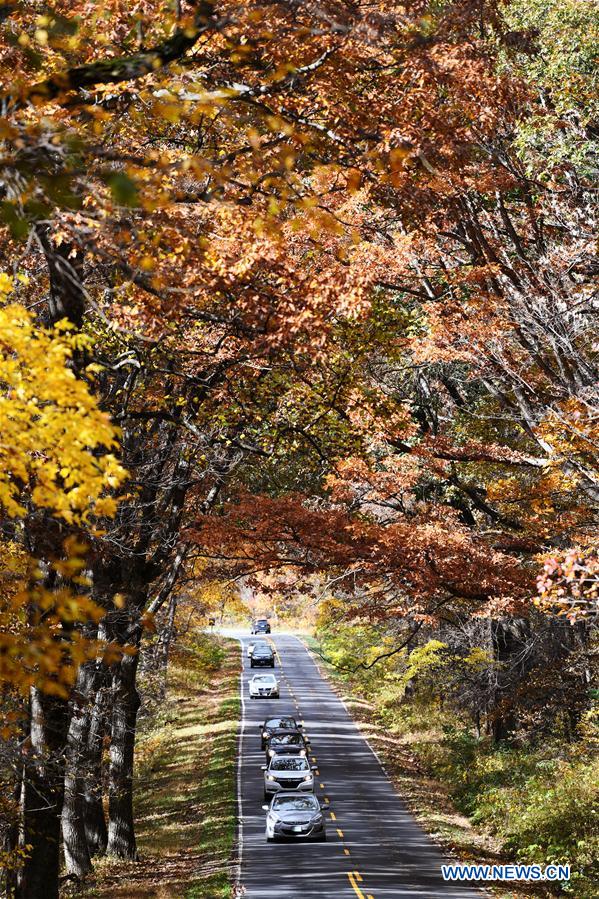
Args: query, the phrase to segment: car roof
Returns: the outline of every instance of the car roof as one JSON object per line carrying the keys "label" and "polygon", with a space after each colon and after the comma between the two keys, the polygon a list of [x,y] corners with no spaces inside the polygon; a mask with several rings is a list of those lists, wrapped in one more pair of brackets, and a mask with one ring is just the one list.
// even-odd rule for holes
{"label": "car roof", "polygon": [[[293,716],[280,716],[278,717],[273,717],[265,720],[264,725],[265,727],[272,726],[276,727],[273,722],[290,721],[294,722],[294,726],[297,722]],[[289,728],[280,728],[286,730]]]}

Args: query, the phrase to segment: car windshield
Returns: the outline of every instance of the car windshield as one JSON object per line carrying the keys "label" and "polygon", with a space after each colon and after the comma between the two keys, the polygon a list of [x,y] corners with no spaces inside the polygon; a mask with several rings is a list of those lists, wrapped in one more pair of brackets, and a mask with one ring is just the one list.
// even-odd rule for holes
{"label": "car windshield", "polygon": [[271,764],[271,770],[296,771],[309,770],[308,761],[304,758],[293,756],[275,757]]}
{"label": "car windshield", "polygon": [[286,796],[276,797],[273,801],[273,808],[279,810],[283,810],[287,811],[292,810],[304,811],[313,810],[319,810],[320,806],[315,796],[311,795],[305,796]]}
{"label": "car windshield", "polygon": [[267,646],[256,646],[253,652],[254,656],[259,655],[272,655],[272,650]]}
{"label": "car windshield", "polygon": [[267,729],[281,729],[294,730],[297,726],[295,720],[292,718],[288,717],[286,718],[278,718],[268,719],[265,723],[264,727]]}
{"label": "car windshield", "polygon": [[271,737],[271,744],[299,745],[301,741],[300,735],[296,734],[279,734]]}
{"label": "car windshield", "polygon": [[256,676],[253,678],[254,682],[263,683],[273,683],[275,680],[274,676],[270,675],[264,675],[262,676]]}

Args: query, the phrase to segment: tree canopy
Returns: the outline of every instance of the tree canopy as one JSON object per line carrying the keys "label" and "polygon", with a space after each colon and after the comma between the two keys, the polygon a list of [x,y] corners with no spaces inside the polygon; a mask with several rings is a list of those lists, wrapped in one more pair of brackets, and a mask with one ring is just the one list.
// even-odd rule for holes
{"label": "tree canopy", "polygon": [[[7,772],[29,743],[22,808],[27,855],[7,823],[7,847],[16,860],[6,887],[22,897],[57,896],[61,814],[68,872],[85,877],[95,851],[135,857],[132,768],[143,635],[164,627],[182,586],[235,582],[331,602],[348,627],[386,621],[391,650],[417,644],[422,634],[451,626],[457,634],[485,619],[496,629],[489,651],[508,661],[500,698],[488,698],[489,726],[498,740],[518,729],[519,690],[530,669],[512,663],[524,645],[534,664],[545,664],[536,638],[548,628],[569,635],[562,645],[589,657],[597,606],[597,499],[599,493],[596,278],[596,8],[573,0],[402,2],[239,2],[235,0],[15,3],[0,6],[0,271],[0,365],[2,560],[0,671],[12,724],[6,739]],[[102,807],[102,740],[110,742],[108,822]],[[45,818],[36,817],[34,792],[43,789]],[[588,664],[580,688],[588,691]]]}

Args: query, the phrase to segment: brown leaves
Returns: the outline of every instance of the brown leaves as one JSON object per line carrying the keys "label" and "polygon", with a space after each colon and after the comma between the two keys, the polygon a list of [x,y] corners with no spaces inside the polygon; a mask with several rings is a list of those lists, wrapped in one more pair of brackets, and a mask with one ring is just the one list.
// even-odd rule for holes
{"label": "brown leaves", "polygon": [[530,588],[530,580],[520,569],[516,561],[490,548],[489,544],[460,525],[454,511],[423,506],[418,512],[408,515],[396,514],[392,521],[380,522],[367,515],[368,503],[362,508],[362,514],[353,514],[340,506],[334,509],[320,503],[309,503],[298,496],[287,496],[277,500],[241,494],[235,503],[231,503],[222,517],[198,519],[188,534],[216,564],[221,563],[242,573],[255,569],[295,567],[302,570],[352,571],[354,585],[387,584],[380,597],[375,590],[372,601],[362,600],[374,613],[382,601],[385,608],[387,590],[396,591],[405,603],[405,611],[433,614],[437,604],[460,598],[483,612],[489,601],[503,598],[505,608],[513,606],[518,596],[523,602]]}

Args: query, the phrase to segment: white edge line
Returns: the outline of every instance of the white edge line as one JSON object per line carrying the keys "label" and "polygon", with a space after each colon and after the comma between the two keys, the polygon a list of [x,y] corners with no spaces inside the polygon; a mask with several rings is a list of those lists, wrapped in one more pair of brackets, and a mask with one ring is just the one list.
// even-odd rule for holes
{"label": "white edge line", "polygon": [[[351,711],[343,699],[333,690],[336,697],[343,706],[354,725],[376,760],[388,781],[397,795],[397,789],[379,755],[370,743],[362,729],[356,721]],[[314,653],[301,637],[295,637],[304,647],[307,654],[319,672],[323,680],[331,686],[328,676],[323,670],[319,663],[316,661]]]}
{"label": "white edge line", "polygon": [[[448,857],[446,849],[434,839],[431,833],[426,832],[421,824],[399,793],[395,784],[381,760],[380,756],[363,733],[362,729],[345,702],[334,690],[327,674],[323,670],[321,666],[316,660],[314,651],[306,644],[303,637],[294,637],[302,644],[308,656],[311,660],[323,679],[343,706],[360,734],[381,768],[395,794],[405,807],[407,813],[415,823],[429,838],[444,857]],[[473,894],[473,896],[491,896],[487,889],[478,887],[478,892]]]}
{"label": "white edge line", "polygon": [[244,645],[243,638],[239,638],[241,657],[240,686],[241,714],[238,736],[237,755],[237,832],[236,836],[237,848],[237,867],[235,881],[235,896],[241,896],[241,891],[243,848],[243,811],[241,783],[243,742],[245,730],[244,666]]}

